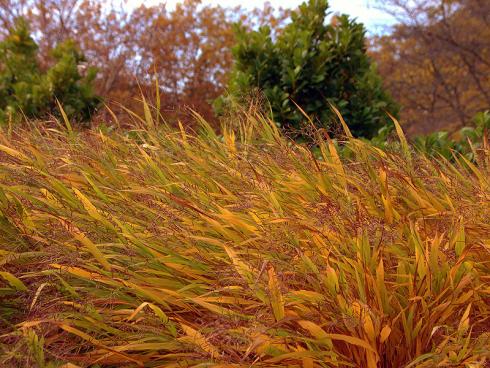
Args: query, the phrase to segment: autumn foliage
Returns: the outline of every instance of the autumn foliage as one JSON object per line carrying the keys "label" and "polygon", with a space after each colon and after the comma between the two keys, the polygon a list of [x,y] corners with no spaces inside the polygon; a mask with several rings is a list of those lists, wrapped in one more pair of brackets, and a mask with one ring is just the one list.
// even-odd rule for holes
{"label": "autumn foliage", "polygon": [[490,2],[485,0],[442,0],[420,1],[390,0],[382,2],[386,8],[398,17],[401,22],[394,27],[393,31],[379,38],[372,40],[372,54],[377,61],[384,83],[395,99],[402,105],[401,118],[410,133],[426,133],[441,129],[453,131],[470,124],[476,113],[490,109]]}
{"label": "autumn foliage", "polygon": [[[269,5],[250,11],[201,4],[199,0],[187,0],[170,10],[166,5],[144,6],[133,9],[115,2],[112,6],[101,0],[0,0],[0,38],[4,38],[18,16],[23,16],[29,23],[39,47],[41,69],[45,70],[55,63],[49,51],[68,38],[73,39],[85,55],[89,65],[97,68],[96,91],[123,122],[132,124],[120,103],[133,110],[141,109],[140,96],[142,91],[153,105],[158,105],[168,120],[182,119],[186,125],[193,124],[188,108],[197,110],[214,125],[218,124],[211,103],[226,90],[235,61],[231,51],[237,40],[232,25],[239,21],[243,24],[243,34],[258,29],[259,25],[269,26],[275,38],[285,26],[289,11],[275,10]],[[375,60],[385,88],[401,107],[401,121],[410,135],[448,129],[452,132],[470,124],[475,114],[490,109],[490,65],[489,2],[484,0],[433,0],[427,1],[379,0],[378,4],[397,17],[400,23],[382,35],[369,37],[370,56]],[[329,115],[329,110],[322,107],[309,108],[329,100],[342,110],[346,104],[354,104],[350,91],[339,97],[325,96],[322,90],[322,98],[310,98],[311,93],[291,93],[295,101],[314,116],[320,109],[323,115]],[[351,125],[368,118],[370,124],[379,125],[372,119],[385,122],[382,110],[392,111],[390,107],[373,103],[363,108],[380,110],[380,114],[366,113],[361,109],[351,119],[346,109],[342,111]],[[286,102],[280,114],[276,114],[277,120],[292,119],[293,126],[301,116],[293,102]],[[323,89],[323,76],[305,68],[303,72],[308,85],[318,83]],[[269,94],[274,106],[286,100],[281,95],[291,94],[288,88]],[[339,91],[352,83],[351,78],[337,73],[340,79],[345,78]],[[112,114],[105,110],[99,120],[113,122]],[[366,79],[364,84],[376,86],[379,82],[374,77]],[[153,93],[155,79],[160,83],[159,97]],[[373,98],[369,92],[360,101],[367,101]]]}
{"label": "autumn foliage", "polygon": [[[141,107],[140,98],[142,92],[148,96],[154,96],[156,79],[161,87],[159,98],[162,112],[169,120],[177,117],[191,123],[189,108],[197,110],[205,117],[213,121],[211,102],[223,92],[232,62],[231,48],[234,43],[233,23],[241,21],[250,28],[264,23],[277,28],[285,18],[287,11],[273,9],[268,5],[252,11],[201,5],[199,0],[187,0],[169,11],[165,5],[143,6],[132,10],[126,6],[110,6],[103,0],[0,0],[0,35],[11,27],[18,16],[25,17],[38,39],[40,58],[45,69],[54,62],[48,51],[67,38],[73,39],[84,53],[90,65],[97,68],[96,90],[121,120],[127,116],[120,104],[137,111]],[[105,118],[112,120],[111,115],[106,112]]]}

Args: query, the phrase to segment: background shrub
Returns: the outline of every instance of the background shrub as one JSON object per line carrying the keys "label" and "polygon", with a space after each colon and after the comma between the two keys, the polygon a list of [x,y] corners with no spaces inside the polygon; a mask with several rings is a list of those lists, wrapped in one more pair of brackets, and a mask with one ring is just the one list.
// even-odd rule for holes
{"label": "background shrub", "polygon": [[19,120],[22,115],[31,118],[42,118],[55,113],[57,109],[56,100],[59,100],[69,117],[78,121],[87,121],[102,99],[93,92],[92,83],[96,75],[95,69],[89,68],[83,71],[84,56],[73,41],[69,40],[59,44],[50,53],[55,63],[45,71],[40,68],[37,56],[38,46],[31,36],[29,31],[28,24],[20,17],[4,41],[0,43],[0,122],[5,122],[9,120]]}
{"label": "background shrub", "polygon": [[[320,127],[329,127],[332,117],[329,102],[339,108],[354,135],[366,137],[371,137],[384,125],[389,121],[386,111],[396,114],[397,108],[383,88],[375,66],[366,53],[365,30],[362,24],[357,23],[346,15],[333,18],[330,24],[326,23],[328,4],[327,0],[311,0],[300,6],[298,11],[292,13],[291,22],[276,36],[272,35],[269,27],[262,27],[255,32],[237,24],[236,29],[237,43],[233,50],[235,62],[229,86],[232,97],[243,98],[255,89],[260,89],[269,102],[274,120],[280,123],[284,128],[297,130],[305,119],[304,115],[295,104],[299,105]],[[219,111],[227,99],[222,97],[216,104]]]}

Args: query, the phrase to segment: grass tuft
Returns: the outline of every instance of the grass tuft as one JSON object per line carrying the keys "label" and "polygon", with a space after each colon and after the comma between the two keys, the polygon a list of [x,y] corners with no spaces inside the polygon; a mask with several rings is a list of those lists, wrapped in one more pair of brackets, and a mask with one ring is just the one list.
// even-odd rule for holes
{"label": "grass tuft", "polygon": [[140,129],[129,132],[82,131],[45,128],[0,133],[0,367],[100,366],[109,367],[427,367],[444,366],[483,367],[488,363],[490,340],[490,151],[481,148],[475,164],[457,156],[454,162],[432,159],[412,151],[399,130],[402,150],[382,151],[350,136],[344,144],[350,158],[340,157],[332,141],[319,142],[321,158],[282,137],[274,123],[250,114],[237,129],[226,128],[218,135],[199,115],[200,135],[158,125],[146,103]]}

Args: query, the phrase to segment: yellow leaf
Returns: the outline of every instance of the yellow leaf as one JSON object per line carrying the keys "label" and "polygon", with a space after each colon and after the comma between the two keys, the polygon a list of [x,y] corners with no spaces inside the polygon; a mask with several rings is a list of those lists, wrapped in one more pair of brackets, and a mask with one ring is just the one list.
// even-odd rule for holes
{"label": "yellow leaf", "polygon": [[57,104],[61,114],[66,127],[70,137],[71,136],[73,135],[73,130],[70,122],[66,113],[65,112],[58,99],[56,99]]}
{"label": "yellow leaf", "polygon": [[377,354],[374,353],[369,351],[366,351],[366,354],[367,368],[376,368],[378,367],[377,363],[379,359],[377,355]]}
{"label": "yellow leaf", "polygon": [[314,368],[314,362],[312,358],[303,358],[302,362],[303,368]]}
{"label": "yellow leaf", "polygon": [[64,266],[59,264],[50,264],[51,267],[65,271],[75,275],[76,276],[86,279],[93,280],[99,278],[103,277],[102,276],[96,273],[87,271],[81,268],[75,267]]}
{"label": "yellow leaf", "polygon": [[391,328],[387,325],[385,325],[381,331],[380,334],[380,343],[384,343],[389,336],[391,332]]}
{"label": "yellow leaf", "polygon": [[347,196],[348,193],[347,190],[347,181],[345,171],[339,156],[337,150],[334,145],[332,140],[328,140],[328,147],[331,157],[331,162],[335,171],[336,171],[338,181],[344,190]]}
{"label": "yellow leaf", "polygon": [[362,307],[361,306],[358,301],[355,301],[351,303],[351,305],[352,311],[355,317],[360,318],[361,314]]}
{"label": "yellow leaf", "polygon": [[224,208],[220,208],[220,212],[221,212],[219,216],[224,219],[230,224],[235,226],[237,229],[246,233],[255,233],[257,229],[255,226],[249,224],[243,220],[236,214]]}
{"label": "yellow leaf", "polygon": [[2,151],[7,154],[18,159],[22,161],[28,161],[28,157],[26,156],[22,153],[9,147],[2,145],[0,145],[0,151]]}
{"label": "yellow leaf", "polygon": [[233,130],[226,130],[226,128],[223,132],[223,134],[224,140],[231,154],[235,154],[236,153],[235,138],[235,134]]}
{"label": "yellow leaf", "polygon": [[279,282],[274,270],[271,266],[268,271],[269,280],[268,285],[270,294],[271,304],[276,321],[279,321],[283,319],[285,315],[284,304],[284,299],[280,289]]}
{"label": "yellow leaf", "polygon": [[327,334],[327,337],[333,340],[338,340],[346,342],[352,345],[358,346],[363,348],[369,351],[373,352],[377,354],[376,350],[373,349],[368,342],[359,338],[351,336],[339,334]]}
{"label": "yellow leaf", "polygon": [[328,266],[326,270],[326,280],[325,278],[326,285],[332,295],[336,295],[339,290],[339,284],[337,275],[335,271],[332,267]]}
{"label": "yellow leaf", "polygon": [[455,252],[457,256],[461,256],[466,245],[466,241],[464,224],[462,219],[459,219],[458,229],[456,233],[453,237],[452,242],[454,245]]}
{"label": "yellow leaf", "polygon": [[374,343],[376,338],[375,330],[373,322],[369,314],[365,311],[362,317],[363,328],[366,334],[366,335],[371,343]]}
{"label": "yellow leaf", "polygon": [[458,332],[463,333],[464,333],[468,330],[469,326],[469,316],[472,304],[471,302],[467,307],[460,321],[458,328]]}
{"label": "yellow leaf", "polygon": [[189,326],[181,324],[182,329],[190,340],[192,342],[206,352],[210,354],[212,358],[216,358],[219,354],[217,348],[210,344],[207,340],[201,333],[195,330]]}
{"label": "yellow leaf", "polygon": [[232,248],[225,246],[224,247],[224,248],[229,257],[232,261],[238,274],[240,274],[249,284],[254,282],[253,278],[252,271],[249,266],[242,261],[240,259],[236,253]]}
{"label": "yellow leaf", "polygon": [[306,301],[318,303],[322,302],[325,298],[325,295],[322,294],[314,291],[306,290],[298,290],[290,292],[290,295],[294,295],[294,297],[296,297]]}
{"label": "yellow leaf", "polygon": [[389,114],[389,115],[393,122],[398,136],[399,137],[402,149],[408,161],[411,162],[411,159],[409,147],[407,140],[401,127],[399,123],[393,116]]}
{"label": "yellow leaf", "polygon": [[6,272],[0,272],[0,276],[4,279],[15,289],[19,291],[25,291],[29,290],[27,288],[22,281],[10,273],[5,271]]}
{"label": "yellow leaf", "polygon": [[47,283],[42,283],[37,289],[30,306],[29,311],[31,311],[35,304],[42,290],[45,286],[50,285]]}
{"label": "yellow leaf", "polygon": [[319,326],[313,322],[305,320],[301,320],[297,322],[302,328],[306,330],[314,337],[319,340],[328,340],[327,333]]}
{"label": "yellow leaf", "polygon": [[366,341],[356,337],[347,335],[337,334],[330,334],[325,332],[321,327],[310,321],[302,320],[297,322],[301,327],[309,331],[313,336],[319,340],[324,340],[328,341],[333,340],[338,340],[346,342],[352,345],[358,346],[364,348],[364,349],[377,354],[376,350]]}
{"label": "yellow leaf", "polygon": [[330,106],[339,119],[341,123],[345,133],[348,138],[353,138],[353,136],[351,132],[338,109],[332,104],[330,102]]}
{"label": "yellow leaf", "polygon": [[73,235],[73,237],[86,247],[86,248],[94,257],[105,269],[109,271],[111,270],[111,266],[101,251],[97,247],[86,235],[70,222],[64,219],[60,218],[59,220],[63,227]]}
{"label": "yellow leaf", "polygon": [[143,303],[139,305],[127,319],[127,321],[131,321],[145,306],[149,304],[148,302],[143,302]]}
{"label": "yellow leaf", "polygon": [[392,224],[393,222],[394,215],[393,214],[393,207],[392,203],[391,198],[388,194],[386,197],[383,195],[381,195],[381,197],[384,207],[385,220],[387,223],[388,224]]}
{"label": "yellow leaf", "polygon": [[[73,188],[74,192],[81,202],[83,206],[90,216],[96,220],[100,221],[106,225],[108,224],[108,221],[101,215],[97,209],[90,201],[86,196],[77,189]],[[110,224],[109,222],[109,226],[112,227]]]}

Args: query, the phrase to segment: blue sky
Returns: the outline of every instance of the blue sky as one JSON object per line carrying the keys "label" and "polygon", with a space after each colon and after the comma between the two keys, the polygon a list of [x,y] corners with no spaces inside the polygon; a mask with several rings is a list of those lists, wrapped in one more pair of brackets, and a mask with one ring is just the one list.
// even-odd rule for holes
{"label": "blue sky", "polygon": [[[391,16],[375,8],[375,0],[329,0],[330,7],[333,12],[346,13],[356,18],[365,24],[370,33],[380,33],[385,27],[393,24],[394,20]],[[261,0],[203,0],[203,4],[218,4],[222,6],[235,6],[240,5],[247,8],[262,7],[265,1]],[[272,0],[268,1],[275,7],[280,7],[278,6],[293,8],[297,7],[304,0]],[[128,0],[129,6],[137,6],[143,3],[147,5],[162,3],[162,0]],[[173,7],[178,0],[167,0],[166,2],[169,8]]]}

